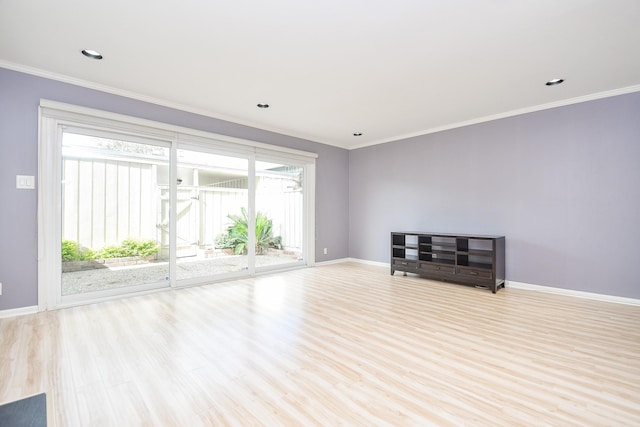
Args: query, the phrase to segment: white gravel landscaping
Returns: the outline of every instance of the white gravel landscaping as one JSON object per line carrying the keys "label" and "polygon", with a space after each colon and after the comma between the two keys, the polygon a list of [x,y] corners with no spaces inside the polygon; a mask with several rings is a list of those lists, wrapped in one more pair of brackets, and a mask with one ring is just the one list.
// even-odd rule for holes
{"label": "white gravel landscaping", "polygon": [[[152,263],[120,267],[108,267],[79,271],[63,272],[62,277],[62,292],[63,296],[111,289],[169,280],[169,267],[168,262],[156,262]],[[210,258],[189,258],[179,259],[176,266],[178,279],[208,276],[240,270],[247,265],[247,255],[239,256],[225,256]],[[295,259],[287,256],[280,256],[258,255],[256,259],[256,266],[276,265],[295,261]]]}

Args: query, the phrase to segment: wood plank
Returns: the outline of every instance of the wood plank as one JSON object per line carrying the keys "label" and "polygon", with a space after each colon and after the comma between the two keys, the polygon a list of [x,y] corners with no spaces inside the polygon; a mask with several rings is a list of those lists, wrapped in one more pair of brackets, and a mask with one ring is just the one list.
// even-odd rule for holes
{"label": "wood plank", "polygon": [[507,288],[496,294],[470,287],[435,282],[415,277],[389,276],[387,269],[348,262],[154,294],[0,320],[0,404],[45,391],[50,426],[97,425],[366,425],[605,425],[628,426],[640,424],[640,307]]}

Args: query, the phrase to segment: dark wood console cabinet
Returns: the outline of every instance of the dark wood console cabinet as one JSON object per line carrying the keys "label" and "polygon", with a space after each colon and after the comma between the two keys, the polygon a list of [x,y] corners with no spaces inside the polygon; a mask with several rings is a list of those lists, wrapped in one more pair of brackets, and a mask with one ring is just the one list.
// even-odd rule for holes
{"label": "dark wood console cabinet", "polygon": [[397,271],[417,274],[426,278],[437,280],[471,285],[488,288],[494,293],[505,284],[505,236],[470,235],[415,232],[391,232],[391,276]]}

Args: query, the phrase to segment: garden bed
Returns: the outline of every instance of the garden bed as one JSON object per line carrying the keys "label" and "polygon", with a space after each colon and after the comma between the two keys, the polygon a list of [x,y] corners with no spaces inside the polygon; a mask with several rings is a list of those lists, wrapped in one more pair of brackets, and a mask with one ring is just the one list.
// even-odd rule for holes
{"label": "garden bed", "polygon": [[124,257],[103,259],[99,259],[84,261],[74,261],[62,262],[62,271],[63,273],[67,272],[82,271],[106,268],[123,267],[144,264],[148,264],[155,261],[155,256],[142,257]]}

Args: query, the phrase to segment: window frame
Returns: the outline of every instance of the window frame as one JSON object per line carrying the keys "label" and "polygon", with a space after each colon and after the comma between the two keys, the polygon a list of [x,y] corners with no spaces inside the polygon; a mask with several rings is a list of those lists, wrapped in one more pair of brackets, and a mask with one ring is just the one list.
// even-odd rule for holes
{"label": "window frame", "polygon": [[[295,266],[285,265],[282,269],[300,268],[306,266],[313,266],[315,261],[315,164],[318,154],[193,129],[106,111],[41,99],[39,107],[38,190],[38,307],[40,311],[50,309],[115,298],[122,298],[123,294],[102,296],[95,299],[76,301],[72,298],[61,298],[59,287],[55,282],[61,278],[60,256],[61,226],[59,222],[61,205],[60,192],[61,170],[60,160],[62,156],[60,144],[63,130],[68,129],[97,136],[119,135],[144,141],[152,140],[158,145],[170,147],[170,186],[171,211],[176,213],[176,188],[175,179],[178,161],[176,154],[179,148],[196,149],[208,152],[245,158],[249,160],[249,190],[248,211],[252,219],[255,215],[255,161],[267,158],[303,166],[305,175],[304,190],[304,263]],[[172,215],[170,244],[172,249],[170,268],[175,271],[175,220]],[[175,274],[171,274],[170,288],[199,285],[204,283],[176,279]],[[269,272],[273,269],[255,269],[255,263],[250,263],[249,276]],[[165,287],[130,293],[136,295],[167,289]],[[250,236],[255,235],[255,221],[250,221]],[[249,252],[255,252],[251,246]],[[205,284],[212,281],[205,279]]]}

